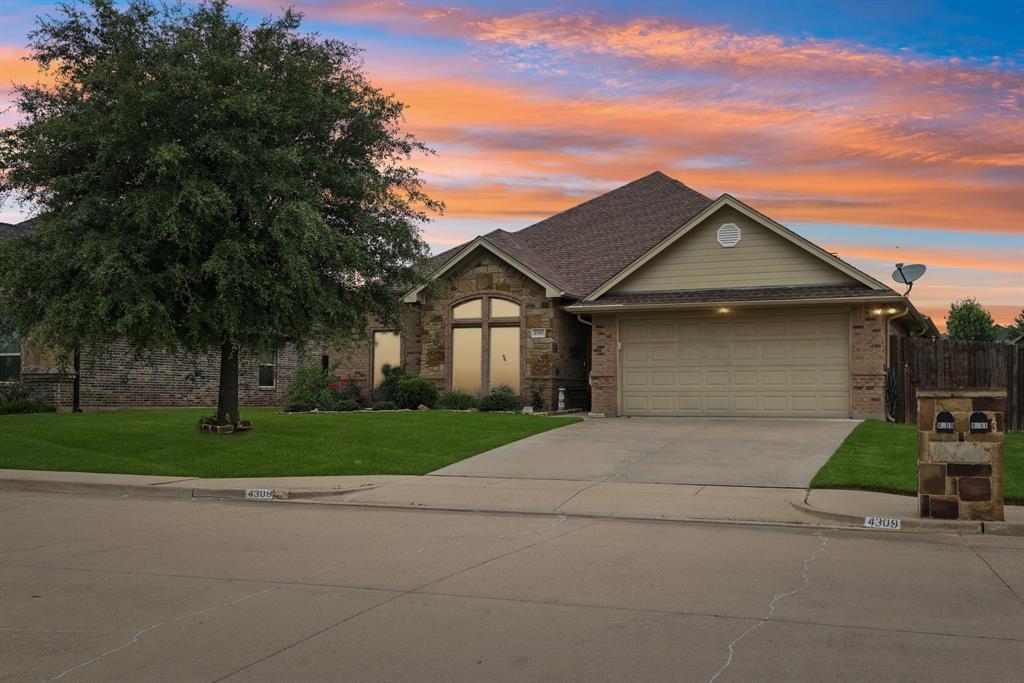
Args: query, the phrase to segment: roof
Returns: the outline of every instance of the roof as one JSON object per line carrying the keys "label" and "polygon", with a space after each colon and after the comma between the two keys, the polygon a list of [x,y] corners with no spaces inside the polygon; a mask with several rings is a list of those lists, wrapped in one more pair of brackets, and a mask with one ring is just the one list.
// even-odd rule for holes
{"label": "roof", "polygon": [[877,300],[881,298],[900,298],[893,292],[879,291],[860,283],[798,286],[729,288],[626,293],[606,295],[597,300],[579,302],[568,307],[572,311],[583,311],[608,307],[666,306],[691,304],[798,301],[815,301],[841,299],[858,299]]}
{"label": "roof", "polygon": [[[711,199],[660,172],[655,172],[515,232],[498,230],[482,235],[483,239],[558,287],[570,297],[580,298],[616,274],[712,203]],[[432,274],[461,254],[474,240],[429,259],[423,268]]]}
{"label": "roof", "polygon": [[26,236],[34,232],[35,224],[35,219],[29,219],[18,224],[0,223],[0,242],[11,240]]}

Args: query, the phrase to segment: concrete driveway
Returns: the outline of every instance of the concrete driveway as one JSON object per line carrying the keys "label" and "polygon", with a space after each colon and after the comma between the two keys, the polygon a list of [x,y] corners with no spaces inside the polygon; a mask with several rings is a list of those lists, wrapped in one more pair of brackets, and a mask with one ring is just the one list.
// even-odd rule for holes
{"label": "concrete driveway", "polygon": [[596,418],[524,439],[458,462],[433,473],[437,475],[507,478],[585,480],[655,483],[804,488],[859,421],[824,419],[723,418]]}

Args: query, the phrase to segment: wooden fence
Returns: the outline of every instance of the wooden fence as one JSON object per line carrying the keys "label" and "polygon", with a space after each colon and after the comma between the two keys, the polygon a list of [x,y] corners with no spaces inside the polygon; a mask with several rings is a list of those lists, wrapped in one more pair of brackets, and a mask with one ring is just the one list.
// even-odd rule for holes
{"label": "wooden fence", "polygon": [[894,371],[894,376],[890,378],[890,393],[895,389],[891,407],[893,416],[898,422],[916,423],[916,389],[921,388],[1007,388],[1006,429],[1014,431],[1024,431],[1024,346],[985,342],[963,342],[891,336],[890,341],[890,366]]}

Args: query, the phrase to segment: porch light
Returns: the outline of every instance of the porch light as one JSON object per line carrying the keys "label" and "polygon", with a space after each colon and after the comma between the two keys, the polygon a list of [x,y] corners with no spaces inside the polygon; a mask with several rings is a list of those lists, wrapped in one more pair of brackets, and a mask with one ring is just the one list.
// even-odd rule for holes
{"label": "porch light", "polygon": [[898,311],[897,310],[895,307],[891,307],[887,309],[887,313],[890,314],[894,314]]}
{"label": "porch light", "polygon": [[730,312],[730,309],[726,307],[722,307],[718,309],[718,313],[722,314],[726,314]]}
{"label": "porch light", "polygon": [[872,314],[877,315],[881,315],[883,312],[882,308],[872,309]]}

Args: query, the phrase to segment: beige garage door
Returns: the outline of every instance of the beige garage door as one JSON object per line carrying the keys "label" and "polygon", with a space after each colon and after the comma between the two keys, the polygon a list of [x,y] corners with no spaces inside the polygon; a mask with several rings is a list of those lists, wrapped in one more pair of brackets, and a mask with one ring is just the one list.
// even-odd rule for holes
{"label": "beige garage door", "polygon": [[849,319],[847,313],[750,315],[736,312],[713,318],[685,318],[620,321],[622,409],[626,415],[706,416],[784,416],[849,417]]}

